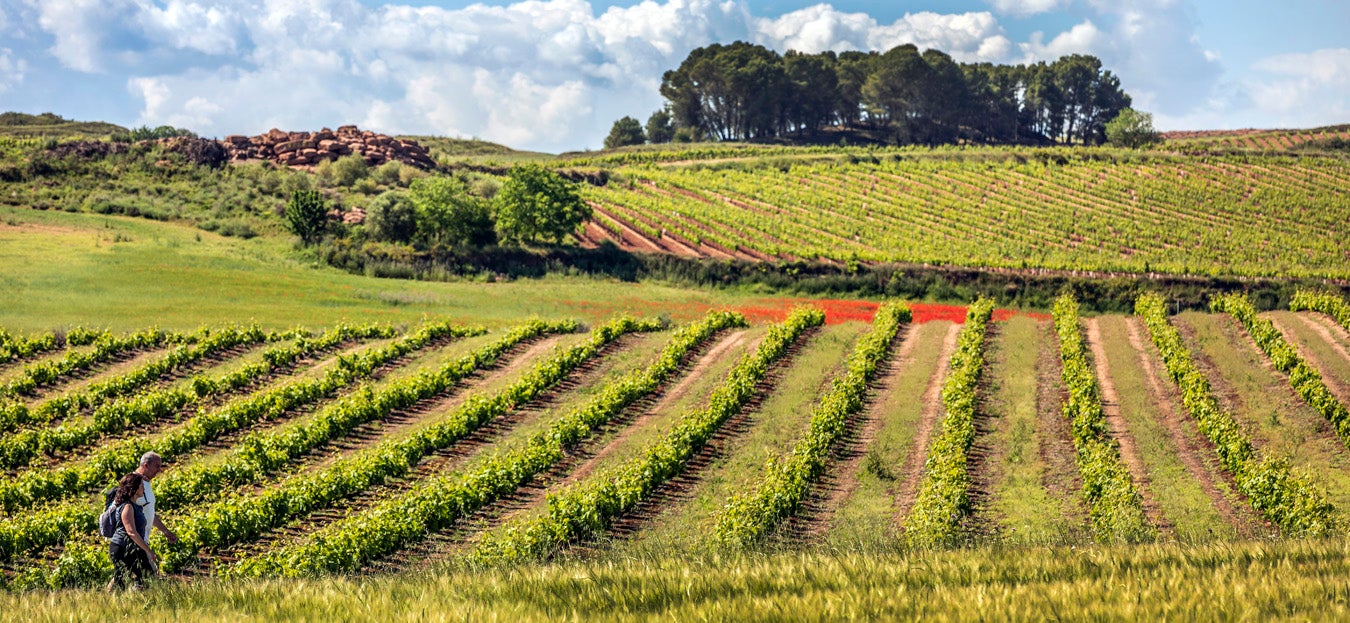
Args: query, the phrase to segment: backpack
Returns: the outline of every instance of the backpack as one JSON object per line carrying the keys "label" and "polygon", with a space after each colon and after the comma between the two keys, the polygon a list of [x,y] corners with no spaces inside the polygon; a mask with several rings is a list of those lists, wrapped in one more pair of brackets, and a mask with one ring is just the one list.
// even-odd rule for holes
{"label": "backpack", "polygon": [[114,535],[120,523],[120,506],[114,505],[113,500],[115,489],[105,492],[105,507],[98,519],[99,534],[104,538],[111,539]]}

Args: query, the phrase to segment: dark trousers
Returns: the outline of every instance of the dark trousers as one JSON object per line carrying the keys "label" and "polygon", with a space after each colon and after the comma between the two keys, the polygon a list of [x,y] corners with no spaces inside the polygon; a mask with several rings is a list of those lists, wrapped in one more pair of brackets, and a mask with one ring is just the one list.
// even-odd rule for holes
{"label": "dark trousers", "polygon": [[110,556],[114,566],[113,577],[114,584],[119,588],[125,588],[126,575],[131,574],[135,585],[140,586],[151,569],[147,553],[133,542],[129,540],[123,544],[110,544]]}

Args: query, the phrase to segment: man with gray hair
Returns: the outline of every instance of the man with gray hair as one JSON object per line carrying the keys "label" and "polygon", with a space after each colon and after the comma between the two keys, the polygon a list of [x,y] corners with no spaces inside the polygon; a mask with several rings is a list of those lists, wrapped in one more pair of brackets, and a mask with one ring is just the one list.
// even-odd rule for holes
{"label": "man with gray hair", "polygon": [[136,472],[142,476],[143,482],[143,495],[134,501],[142,510],[146,519],[143,537],[148,543],[150,537],[151,527],[156,528],[162,532],[170,543],[175,543],[178,539],[175,533],[169,529],[155,512],[155,499],[151,485],[151,480],[162,471],[162,458],[154,452],[146,452],[141,457]]}

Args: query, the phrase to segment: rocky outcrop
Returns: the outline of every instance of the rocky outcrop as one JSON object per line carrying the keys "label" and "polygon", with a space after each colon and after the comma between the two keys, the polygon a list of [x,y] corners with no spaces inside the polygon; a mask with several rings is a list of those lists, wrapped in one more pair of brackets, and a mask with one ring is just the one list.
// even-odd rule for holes
{"label": "rocky outcrop", "polygon": [[353,125],[345,125],[334,131],[326,128],[317,132],[287,132],[277,129],[255,136],[234,135],[226,136],[223,143],[233,161],[268,160],[284,165],[296,167],[310,165],[352,154],[360,155],[373,167],[392,161],[396,161],[424,169],[436,168],[436,164],[424,147],[412,140],[402,140],[370,131],[363,131]]}

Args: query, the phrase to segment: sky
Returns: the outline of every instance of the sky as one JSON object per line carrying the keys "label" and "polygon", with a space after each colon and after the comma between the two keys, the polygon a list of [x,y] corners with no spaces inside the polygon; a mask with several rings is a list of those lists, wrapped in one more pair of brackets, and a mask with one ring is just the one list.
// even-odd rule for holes
{"label": "sky", "polygon": [[614,120],[627,114],[643,120],[664,103],[658,92],[662,72],[677,66],[691,50],[714,42],[751,41],[780,51],[883,50],[905,43],[942,50],[963,62],[1027,63],[1079,52],[1097,55],[1162,130],[1308,127],[1350,122],[1350,0],[838,0],[824,4],[798,0],[552,0],[467,2],[415,0],[0,0],[0,109],[137,125],[186,127],[206,136],[262,133],[269,129],[312,130],[351,123],[390,134],[428,134],[485,139],[524,149],[552,152],[598,148]]}

